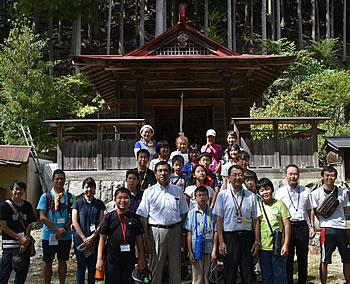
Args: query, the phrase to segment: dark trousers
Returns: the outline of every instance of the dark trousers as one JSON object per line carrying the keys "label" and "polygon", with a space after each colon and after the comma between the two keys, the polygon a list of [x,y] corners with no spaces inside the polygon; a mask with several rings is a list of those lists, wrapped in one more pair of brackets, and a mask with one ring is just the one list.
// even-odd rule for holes
{"label": "dark trousers", "polygon": [[131,263],[124,263],[118,264],[110,263],[107,259],[106,264],[106,268],[105,283],[108,284],[134,284],[134,281],[132,277],[132,272],[135,267],[135,265]]}
{"label": "dark trousers", "polygon": [[[13,255],[17,254],[18,249],[3,249],[2,257],[1,261],[0,270],[0,283],[3,284],[7,284],[12,271],[12,259]],[[15,277],[14,284],[24,284],[26,281],[28,271],[30,262],[30,258],[28,258],[23,267],[22,271],[16,273]]]}
{"label": "dark trousers", "polygon": [[224,258],[224,277],[225,283],[236,283],[237,279],[238,266],[240,270],[241,282],[243,284],[251,284],[253,275],[253,258],[251,254],[251,250],[253,243],[253,237],[251,231],[236,231],[232,232],[224,232],[224,240],[226,244],[227,249],[227,253]]}
{"label": "dark trousers", "polygon": [[76,276],[76,283],[79,284],[84,284],[85,282],[85,275],[86,267],[88,270],[88,284],[94,284],[95,282],[96,263],[97,261],[97,250],[91,255],[90,256],[86,258],[83,252],[80,252],[75,246],[74,249],[76,256],[77,267]]}
{"label": "dark trousers", "polygon": [[308,226],[305,220],[305,222],[292,223],[291,230],[292,234],[291,235],[291,239],[289,245],[289,251],[287,259],[287,274],[288,284],[293,284],[293,273],[294,257],[296,252],[297,257],[298,269],[298,284],[303,284],[307,283],[307,278],[308,256],[309,232]]}

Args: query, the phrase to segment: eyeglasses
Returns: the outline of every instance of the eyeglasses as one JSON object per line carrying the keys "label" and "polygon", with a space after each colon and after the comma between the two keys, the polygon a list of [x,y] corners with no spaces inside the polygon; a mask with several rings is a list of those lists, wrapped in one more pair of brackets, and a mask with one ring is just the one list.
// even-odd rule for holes
{"label": "eyeglasses", "polygon": [[228,176],[233,177],[242,177],[245,175],[241,174],[231,174]]}

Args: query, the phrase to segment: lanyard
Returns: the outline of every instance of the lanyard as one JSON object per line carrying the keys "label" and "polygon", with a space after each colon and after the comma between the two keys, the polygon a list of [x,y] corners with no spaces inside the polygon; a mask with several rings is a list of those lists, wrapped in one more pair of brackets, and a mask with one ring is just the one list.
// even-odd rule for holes
{"label": "lanyard", "polygon": [[127,228],[126,225],[127,227],[126,221],[126,217],[124,214],[123,218],[124,216],[123,221],[123,222],[122,224],[121,218],[118,212],[116,212],[118,217],[118,219],[120,222],[121,227],[122,229],[123,241],[126,242],[126,232]]}
{"label": "lanyard", "polygon": [[[208,206],[206,204],[206,209],[204,213],[204,219],[203,230],[202,234],[205,235],[206,231],[207,221],[208,210]],[[196,238],[198,235],[197,228],[198,224],[197,219],[197,212],[195,212],[195,224]]]}
{"label": "lanyard", "polygon": [[242,194],[242,196],[241,201],[239,206],[238,201],[238,197],[236,198],[233,193],[233,189],[232,188],[231,193],[233,200],[233,202],[235,206],[236,211],[236,215],[240,216],[241,218],[242,216],[242,208],[243,200],[245,196],[244,190],[245,189],[241,188]]}
{"label": "lanyard", "polygon": [[299,184],[296,189],[298,196],[297,204],[296,208],[291,197],[290,193],[290,189],[287,190],[288,192],[289,197],[291,204],[295,210],[296,211],[298,211],[299,207],[300,195],[300,191]]}
{"label": "lanyard", "polygon": [[145,182],[147,176],[148,168],[147,168],[145,172],[144,176],[140,183],[141,187],[140,185],[140,189],[143,189],[143,186]]}

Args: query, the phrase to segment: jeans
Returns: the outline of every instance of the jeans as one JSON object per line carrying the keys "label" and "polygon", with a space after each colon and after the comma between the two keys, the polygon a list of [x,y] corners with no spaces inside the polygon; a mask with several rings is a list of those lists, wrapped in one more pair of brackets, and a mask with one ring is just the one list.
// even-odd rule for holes
{"label": "jeans", "polygon": [[261,269],[262,277],[262,283],[265,284],[286,284],[287,282],[287,276],[286,267],[287,257],[276,256],[270,251],[260,250],[259,253],[259,261]]}
{"label": "jeans", "polygon": [[[12,258],[15,253],[17,254],[18,249],[3,249],[2,257],[0,267],[0,283],[3,284],[7,284],[12,271]],[[26,281],[28,270],[29,270],[30,258],[28,258],[24,265],[23,270],[17,273],[16,273],[15,277],[14,284],[24,284]]]}
{"label": "jeans", "polygon": [[88,270],[88,284],[94,284],[95,282],[95,276],[97,257],[97,250],[91,255],[87,258],[85,257],[84,253],[80,252],[75,246],[74,248],[74,252],[75,250],[77,264],[76,279],[76,283],[79,284],[84,284],[85,282],[85,275],[86,267]]}

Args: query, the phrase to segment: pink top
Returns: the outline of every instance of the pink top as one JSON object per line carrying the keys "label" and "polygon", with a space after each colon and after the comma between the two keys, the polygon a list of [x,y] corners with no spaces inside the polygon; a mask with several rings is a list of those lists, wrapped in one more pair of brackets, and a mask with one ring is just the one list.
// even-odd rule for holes
{"label": "pink top", "polygon": [[210,154],[212,158],[212,162],[210,166],[209,167],[210,170],[216,172],[218,164],[220,163],[221,153],[222,155],[222,149],[221,145],[217,144],[215,144],[211,146],[207,144],[201,147],[201,151],[202,153],[205,152],[210,153]]}

